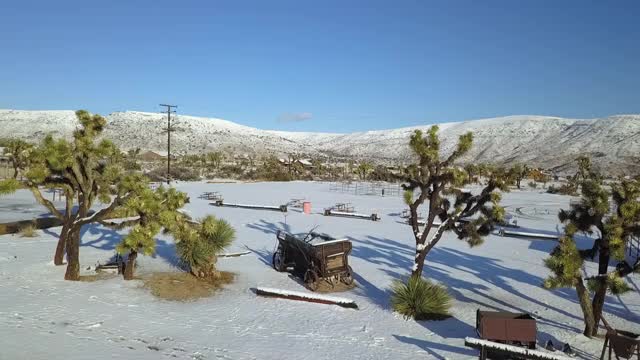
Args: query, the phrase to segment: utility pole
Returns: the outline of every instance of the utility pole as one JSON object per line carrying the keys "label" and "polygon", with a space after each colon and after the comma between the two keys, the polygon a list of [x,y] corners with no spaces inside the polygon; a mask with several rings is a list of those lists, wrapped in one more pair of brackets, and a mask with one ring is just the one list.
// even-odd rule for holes
{"label": "utility pole", "polygon": [[167,130],[166,128],[167,136],[167,184],[170,184],[171,178],[170,172],[171,156],[171,133],[173,130],[171,127],[171,114],[177,111],[172,109],[177,107],[177,105],[160,104],[160,106],[166,107],[167,117]]}

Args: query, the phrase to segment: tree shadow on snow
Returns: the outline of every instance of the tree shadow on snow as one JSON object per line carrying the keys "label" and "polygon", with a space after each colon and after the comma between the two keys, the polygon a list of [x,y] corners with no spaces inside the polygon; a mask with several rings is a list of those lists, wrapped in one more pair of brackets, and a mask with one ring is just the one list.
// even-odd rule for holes
{"label": "tree shadow on snow", "polygon": [[[394,335],[392,336],[397,340],[401,342],[417,346],[430,355],[437,359],[446,359],[450,357],[446,357],[437,351],[442,351],[464,356],[467,357],[473,357],[478,356],[478,352],[472,349],[467,348],[463,346],[463,338],[460,339],[462,343],[461,346],[456,346],[444,344],[441,342],[437,342],[414,338],[401,335]],[[461,322],[460,322],[462,325],[467,325]]]}
{"label": "tree shadow on snow", "polygon": [[[116,252],[116,247],[128,230],[126,229],[122,230],[122,233],[99,224],[89,224],[82,227],[80,235],[81,239],[80,247],[90,247],[101,250]],[[175,243],[156,238],[156,245],[154,254],[150,256],[153,258],[161,258],[170,265],[180,267],[180,262],[176,252]],[[90,235],[97,236],[97,238],[90,240],[83,240]],[[59,233],[52,233],[59,237]]]}
{"label": "tree shadow on snow", "polygon": [[[445,285],[456,300],[474,304],[497,311],[504,310],[523,312],[531,312],[531,310],[518,307],[512,303],[489,295],[490,289],[484,282],[488,283],[513,295],[521,298],[544,309],[550,309],[565,316],[582,321],[580,316],[570,313],[563,309],[554,307],[517,289],[510,284],[509,279],[537,287],[542,285],[543,279],[519,269],[507,268],[500,264],[501,260],[441,247],[435,247],[426,259],[425,277],[433,279]],[[380,265],[379,270],[394,279],[402,279],[409,275],[408,271],[413,265],[414,250],[407,245],[391,239],[368,236],[363,239],[349,238],[353,244],[352,256],[373,264]],[[354,267],[355,277],[360,286],[356,291],[369,298],[377,305],[385,309],[390,309],[389,301],[390,293],[389,289],[381,289],[358,273],[358,269]],[[546,318],[539,318],[539,322],[570,331],[581,332],[575,327]],[[445,269],[452,268],[478,278],[477,282],[463,279]],[[550,295],[566,297],[564,293],[557,291],[549,291]],[[471,292],[475,295],[472,299],[463,294]],[[429,266],[436,263],[441,266]],[[484,297],[485,301],[476,299]]]}
{"label": "tree shadow on snow", "polygon": [[464,338],[470,336],[476,336],[475,328],[464,322],[454,317],[451,317],[444,320],[420,321],[415,322],[424,327],[428,332],[428,336],[434,334],[443,339],[448,340],[456,340],[460,345],[458,346],[445,344],[438,340],[432,341],[424,339],[419,339],[398,335],[392,335],[398,340],[410,344],[416,345],[435,358],[442,359],[450,358],[451,354],[446,356],[440,353],[445,352],[453,353],[459,356],[472,357],[477,356],[478,352],[464,346]]}
{"label": "tree shadow on snow", "polygon": [[[500,264],[500,260],[466,253],[446,248],[434,248],[428,257],[425,269],[425,277],[433,279],[445,285],[456,300],[477,305],[483,308],[498,311],[508,310],[522,312],[531,312],[530,310],[521,308],[509,302],[489,295],[491,288],[481,282],[485,281],[496,287],[539,306],[579,320],[579,317],[562,309],[552,307],[518,290],[509,284],[508,279],[534,286],[541,286],[543,279],[518,269],[506,268]],[[349,238],[353,244],[352,256],[381,267],[378,269],[393,279],[402,279],[409,275],[408,271],[413,265],[413,250],[410,246],[390,239],[368,236],[363,239]],[[474,327],[455,318],[441,321],[418,321],[420,325],[441,337],[460,339],[460,347],[397,335],[393,335],[400,341],[416,345],[435,357],[444,358],[439,352],[451,352],[467,356],[474,356],[476,352],[463,346],[464,336],[476,336]],[[359,287],[354,291],[369,299],[375,304],[386,310],[391,310],[390,301],[391,292],[389,288],[383,289],[359,274],[356,267],[354,275]],[[540,323],[574,332],[580,332],[579,329],[551,319],[539,318]],[[473,275],[480,281],[465,280],[446,270],[447,267]],[[463,295],[469,292],[475,293],[474,299]],[[564,293],[550,292],[550,294],[564,297]],[[438,267],[430,266],[429,263],[442,265]],[[481,296],[486,301],[478,300]]]}
{"label": "tree shadow on snow", "polygon": [[[551,340],[557,350],[561,350],[565,343],[565,342],[546,332],[538,330],[537,335],[537,344],[540,348],[544,348],[549,340]],[[578,358],[590,360],[598,359],[599,358],[595,355],[587,352],[576,346],[579,344],[572,343],[568,343],[576,354]]]}
{"label": "tree shadow on snow", "polygon": [[[122,240],[122,235],[115,230],[103,226],[98,224],[89,224],[82,227],[80,234],[81,243],[80,247],[92,247],[98,249],[115,251],[115,247]],[[97,236],[97,238],[92,240],[83,240],[89,235]]]}
{"label": "tree shadow on snow", "polygon": [[258,230],[263,232],[267,234],[276,234],[280,230],[290,233],[292,232],[290,225],[283,222],[282,221],[277,223],[269,222],[264,220],[260,220],[259,222],[247,224],[246,226],[251,229]]}
{"label": "tree shadow on snow", "polygon": [[[433,249],[426,259],[425,276],[434,279],[447,286],[457,300],[478,304],[494,310],[507,310],[531,313],[532,309],[523,309],[510,302],[497,298],[488,294],[490,290],[487,286],[480,283],[482,281],[489,283],[495,287],[527,301],[544,309],[549,309],[555,312],[582,322],[582,317],[560,308],[554,307],[543,301],[513,287],[507,280],[511,280],[537,287],[542,287],[543,279],[519,269],[508,268],[501,265],[498,259],[461,252],[453,249],[440,247]],[[451,272],[434,266],[428,266],[429,263],[442,265],[474,276],[480,281],[472,282],[452,276]],[[561,329],[580,332],[577,328],[550,319],[538,317],[538,321]],[[488,304],[478,300],[467,298],[461,290],[469,291],[495,305]],[[549,296],[559,296],[565,299],[558,290],[548,291]]]}
{"label": "tree shadow on snow", "polygon": [[176,250],[176,244],[173,242],[169,242],[165,240],[161,239],[156,239],[155,253],[150,257],[155,258],[160,258],[164,260],[169,264],[175,267],[182,268],[184,267],[178,256]]}
{"label": "tree shadow on snow", "polygon": [[273,249],[269,251],[268,247],[263,247],[262,249],[252,248],[245,244],[244,247],[248,250],[255,254],[262,263],[270,267],[272,266],[272,260],[273,254],[277,245],[277,241],[275,238],[276,233],[281,230],[286,232],[291,233],[291,226],[283,222],[274,223],[263,220],[260,220],[259,222],[247,224],[246,226],[251,229],[258,230],[266,234],[273,236]]}
{"label": "tree shadow on snow", "polygon": [[[351,237],[347,237],[352,243],[352,251],[349,257],[358,258],[369,263],[389,268],[403,270],[411,268],[412,264],[406,255],[411,256],[411,250],[405,245],[394,240],[378,238],[371,236],[367,236],[363,239]],[[357,268],[351,261],[351,265],[354,269],[354,277],[359,286],[353,291],[357,294],[366,297],[378,306],[384,309],[391,310],[389,299],[391,295],[390,288],[383,289],[375,285],[360,274]],[[399,272],[383,269],[388,275],[395,279],[405,276]]]}
{"label": "tree shadow on snow", "polygon": [[[605,298],[604,312],[633,322],[640,322],[640,315],[626,305],[621,296],[617,295],[607,294]],[[553,291],[559,294],[564,298],[576,304],[579,304],[575,289],[569,288],[561,288]]]}
{"label": "tree shadow on snow", "polygon": [[255,249],[250,247],[246,245],[244,245],[245,248],[255,254],[260,261],[264,264],[270,267],[272,266],[273,251],[270,252],[269,250],[265,248],[261,249]]}

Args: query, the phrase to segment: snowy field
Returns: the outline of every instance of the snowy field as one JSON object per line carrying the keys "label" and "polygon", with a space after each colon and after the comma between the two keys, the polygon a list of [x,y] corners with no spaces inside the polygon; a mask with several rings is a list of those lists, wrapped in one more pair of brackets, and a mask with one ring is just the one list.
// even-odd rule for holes
{"label": "snowy field", "polygon": [[[542,262],[554,245],[555,241],[489,236],[484,245],[472,249],[449,233],[427,257],[425,276],[445,284],[455,299],[452,318],[442,321],[423,322],[407,321],[390,310],[388,289],[392,280],[407,276],[412,265],[415,245],[409,227],[403,223],[400,214],[405,207],[399,197],[356,196],[329,191],[329,184],[295,182],[238,184],[179,183],[175,187],[190,194],[192,202],[185,209],[194,217],[212,214],[230,221],[237,231],[237,239],[228,252],[251,251],[251,255],[219,259],[218,268],[236,273],[236,281],[212,297],[188,303],[170,302],[155,298],[136,280],[127,282],[119,278],[95,282],[67,282],[63,280],[64,267],[54,267],[51,261],[59,228],[41,231],[38,238],[23,238],[13,235],[0,236],[0,359],[276,359],[402,359],[435,358],[461,359],[477,357],[477,351],[464,347],[464,338],[474,335],[476,309],[530,312],[538,318],[538,341],[543,344],[550,338],[557,344],[568,342],[583,358],[598,359],[602,341],[583,338],[581,313],[573,289],[547,291],[540,286],[548,272]],[[276,243],[274,231],[281,228],[297,234],[315,229],[336,237],[347,237],[354,243],[350,262],[356,274],[357,288],[335,295],[356,300],[359,310],[287,300],[257,297],[251,289],[258,286],[306,292],[298,281],[272,269],[270,262]],[[556,215],[559,209],[568,207],[569,197],[529,191],[514,191],[506,195],[503,203],[521,226],[556,234],[560,229]],[[628,280],[636,292],[607,298],[606,319],[616,327],[639,331],[640,312],[639,277],[635,275]],[[120,234],[95,225],[83,230],[81,260],[83,269],[112,257]],[[215,207],[197,197],[204,191],[220,191],[227,202],[281,205],[293,198],[305,198],[313,204],[313,214],[307,215],[294,208],[287,215],[277,212]],[[170,238],[160,236],[154,257],[139,257],[139,273],[172,270],[176,265],[175,248]],[[0,219],[14,220],[46,212],[29,201],[28,192],[0,198]],[[379,222],[321,216],[321,210],[338,202],[351,202],[359,213],[375,213],[383,218]]]}

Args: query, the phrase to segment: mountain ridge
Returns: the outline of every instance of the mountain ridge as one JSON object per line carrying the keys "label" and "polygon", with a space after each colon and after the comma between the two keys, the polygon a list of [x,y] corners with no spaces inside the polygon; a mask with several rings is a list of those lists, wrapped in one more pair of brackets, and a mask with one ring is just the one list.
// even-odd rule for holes
{"label": "mountain ridge", "polygon": [[[550,116],[518,115],[380,130],[374,130],[349,133],[297,132],[258,129],[222,119],[177,115],[175,125],[178,130],[172,134],[172,148],[177,153],[199,153],[218,150],[259,155],[266,153],[281,155],[291,153],[326,156],[336,158],[363,159],[387,163],[410,162],[411,154],[407,144],[410,134],[417,129],[425,130],[434,125],[439,125],[443,152],[452,151],[458,136],[468,131],[474,132],[474,146],[462,161],[491,162],[506,164],[520,162],[564,172],[572,171],[575,158],[582,154],[591,155],[595,165],[612,174],[636,174],[640,172],[640,114],[623,114],[591,119],[572,119]],[[132,111],[113,112],[105,117],[109,122],[104,134],[123,149],[137,148],[159,151],[166,149],[166,135],[161,131],[166,125],[166,114]],[[0,109],[0,131],[7,137],[17,137],[36,142],[50,132],[55,136],[69,137],[78,124],[72,110],[24,110]]]}

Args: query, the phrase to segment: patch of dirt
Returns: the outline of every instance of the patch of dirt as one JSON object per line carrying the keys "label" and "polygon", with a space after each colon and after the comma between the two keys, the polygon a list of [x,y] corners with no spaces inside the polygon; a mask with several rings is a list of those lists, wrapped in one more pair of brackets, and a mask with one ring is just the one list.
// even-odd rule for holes
{"label": "patch of dirt", "polygon": [[355,288],[356,286],[355,280],[351,285],[347,285],[342,282],[335,282],[334,287],[326,281],[320,279],[317,290],[314,292],[321,293],[337,293],[347,291]]}
{"label": "patch of dirt", "polygon": [[119,276],[119,275],[111,273],[100,272],[95,274],[89,275],[80,275],[79,280],[79,281],[88,282],[92,282],[111,279]]}
{"label": "patch of dirt", "polygon": [[153,295],[164,300],[177,301],[191,301],[210,296],[218,289],[227,284],[233,282],[235,275],[229,272],[220,272],[216,278],[210,279],[199,279],[189,273],[183,272],[157,272],[143,277],[144,287],[150,290]]}

